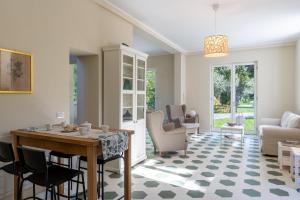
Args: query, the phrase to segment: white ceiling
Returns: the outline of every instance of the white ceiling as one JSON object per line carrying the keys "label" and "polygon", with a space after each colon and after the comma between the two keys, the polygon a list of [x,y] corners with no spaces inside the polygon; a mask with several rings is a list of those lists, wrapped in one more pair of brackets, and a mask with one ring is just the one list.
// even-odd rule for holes
{"label": "white ceiling", "polygon": [[[220,7],[217,13],[217,32],[229,35],[229,48],[242,48],[276,44],[294,41],[300,36],[300,0],[107,0],[113,4],[147,25],[173,42],[177,44],[188,52],[192,52],[201,50],[203,46],[203,40],[205,36],[214,33],[214,13],[211,7],[212,3],[219,3]],[[152,45],[148,50],[155,51]]]}

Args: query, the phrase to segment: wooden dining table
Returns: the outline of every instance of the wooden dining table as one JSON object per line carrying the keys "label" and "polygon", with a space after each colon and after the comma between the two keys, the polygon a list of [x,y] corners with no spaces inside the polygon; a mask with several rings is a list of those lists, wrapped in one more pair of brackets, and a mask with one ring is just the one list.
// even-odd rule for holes
{"label": "wooden dining table", "polygon": [[[62,152],[67,154],[71,154],[83,156],[87,156],[87,196],[89,200],[97,200],[97,174],[97,156],[101,155],[102,151],[101,146],[101,141],[96,139],[89,138],[85,138],[73,136],[67,136],[48,133],[45,131],[33,131],[13,130],[11,132],[14,151],[17,159],[18,159],[17,151],[17,147],[22,145],[56,151]],[[131,136],[135,132],[130,130],[125,130],[111,129],[110,132],[122,131],[126,131],[128,134],[128,148],[125,152],[124,157],[124,196],[125,200],[131,200]],[[18,179],[15,175],[14,180],[14,200],[17,200],[17,191]]]}

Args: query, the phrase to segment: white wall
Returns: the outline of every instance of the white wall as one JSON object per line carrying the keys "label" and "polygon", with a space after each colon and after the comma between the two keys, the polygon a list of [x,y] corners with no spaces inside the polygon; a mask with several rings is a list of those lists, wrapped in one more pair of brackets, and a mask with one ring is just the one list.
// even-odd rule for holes
{"label": "white wall", "polygon": [[[97,55],[101,58],[100,47],[112,44],[118,44],[123,42],[132,45],[133,29],[132,25],[89,0],[28,0],[24,1],[16,0],[1,0],[0,13],[1,34],[0,41],[0,47],[5,48],[18,50],[32,53],[34,61],[34,77],[33,94],[0,94],[0,137],[9,133],[10,129],[41,125],[54,121],[56,111],[64,111],[67,119],[69,118],[70,102],[70,96],[69,83],[70,76],[69,57],[70,49],[75,49]],[[11,179],[2,178],[3,173],[0,173],[0,199],[4,199],[2,195],[11,193]],[[99,105],[101,105],[101,80],[99,86]],[[101,60],[99,60],[99,70],[101,67]],[[102,77],[100,69],[98,77]]]}
{"label": "white wall", "polygon": [[32,95],[16,94],[0,94],[0,134],[8,133],[11,129],[43,124],[55,119],[55,111],[64,111],[68,120],[69,108],[69,53],[70,49],[78,49],[95,54],[100,54],[100,49],[102,46],[124,42],[132,44],[132,26],[123,20],[98,6],[94,2],[87,0],[74,0],[70,1],[66,0],[39,1],[33,0],[23,1],[13,0],[2,0],[0,8],[0,19],[1,29],[0,46],[4,48],[15,49],[32,53],[34,57],[34,83]]}
{"label": "white wall", "polygon": [[177,104],[185,104],[186,100],[186,56],[180,53],[174,55],[174,97],[174,103]]}
{"label": "white wall", "polygon": [[300,40],[299,38],[296,44],[295,57],[295,89],[295,110],[299,115],[300,113]]}
{"label": "white wall", "polygon": [[187,98],[186,96],[187,105],[189,109],[195,109],[199,112],[200,118],[200,124],[202,129],[209,130],[210,122],[210,67],[214,64],[219,64],[239,62],[250,62],[257,61],[258,65],[257,80],[257,88],[258,100],[257,104],[258,112],[257,111],[258,124],[263,117],[280,117],[285,110],[294,110],[294,84],[295,46],[286,46],[284,47],[278,47],[259,49],[245,50],[230,52],[227,57],[219,58],[206,58],[201,55],[193,55],[187,56],[186,77]]}
{"label": "white wall", "polygon": [[174,104],[174,56],[172,55],[164,55],[160,56],[152,56],[148,57],[148,68],[156,71],[156,103],[157,109],[161,110],[166,111],[165,107],[169,104]]}

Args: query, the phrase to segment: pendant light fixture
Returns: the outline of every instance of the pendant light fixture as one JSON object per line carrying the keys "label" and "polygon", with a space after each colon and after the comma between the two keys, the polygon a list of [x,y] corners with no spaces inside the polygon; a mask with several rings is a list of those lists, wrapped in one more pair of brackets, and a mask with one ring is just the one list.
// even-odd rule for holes
{"label": "pendant light fixture", "polygon": [[212,7],[215,13],[214,30],[215,31],[214,35],[210,35],[204,38],[204,56],[207,57],[217,57],[226,56],[228,53],[228,38],[226,35],[218,34],[216,32],[216,25],[217,27],[216,18],[216,13],[219,7],[219,4],[213,4]]}

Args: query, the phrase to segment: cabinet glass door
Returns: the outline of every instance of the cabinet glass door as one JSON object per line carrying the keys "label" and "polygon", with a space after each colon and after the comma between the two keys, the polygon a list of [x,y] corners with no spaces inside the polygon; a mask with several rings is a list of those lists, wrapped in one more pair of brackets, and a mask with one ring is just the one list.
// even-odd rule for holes
{"label": "cabinet glass door", "polygon": [[145,110],[146,100],[145,102],[146,94],[145,89],[146,71],[146,61],[142,58],[137,57],[136,62],[136,82],[137,86],[136,97],[136,103],[137,107],[136,112],[136,116],[137,120],[140,120],[145,119]]}
{"label": "cabinet glass door", "polygon": [[133,56],[125,55],[124,53],[123,58],[122,69],[123,72],[122,77],[123,75],[122,81],[123,79],[123,90],[127,90],[132,91],[134,87],[134,68],[134,58]]}
{"label": "cabinet glass door", "polygon": [[145,117],[145,94],[137,94],[137,120],[144,119]]}
{"label": "cabinet glass door", "polygon": [[137,61],[137,90],[140,91],[145,91],[145,75],[146,65],[146,61],[138,58]]}
{"label": "cabinet glass door", "polygon": [[125,122],[133,121],[133,94],[128,94],[124,93],[123,96],[123,100],[122,105],[123,103],[122,114],[122,121]]}

